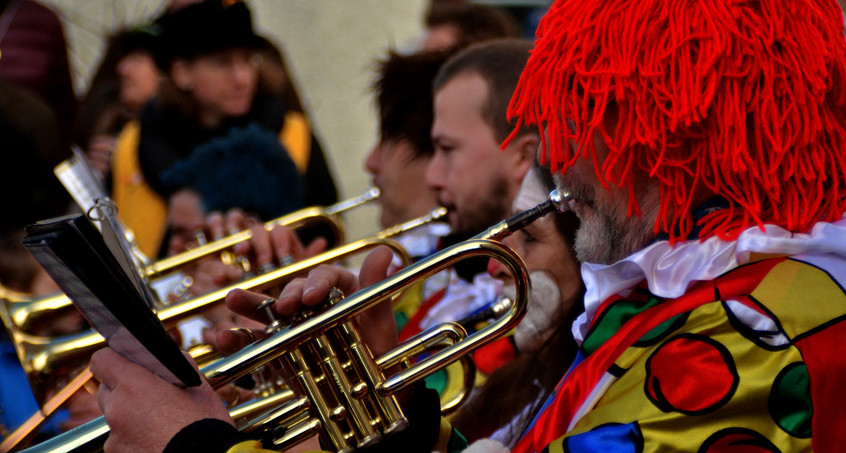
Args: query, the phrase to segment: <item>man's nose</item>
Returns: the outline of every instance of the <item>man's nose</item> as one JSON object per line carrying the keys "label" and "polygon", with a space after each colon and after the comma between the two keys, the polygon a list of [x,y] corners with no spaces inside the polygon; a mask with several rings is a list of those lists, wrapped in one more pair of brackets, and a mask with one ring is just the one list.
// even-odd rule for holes
{"label": "man's nose", "polygon": [[429,189],[437,192],[443,189],[445,177],[445,169],[444,160],[440,152],[435,151],[427,167],[425,178],[426,185]]}
{"label": "man's nose", "polygon": [[366,171],[372,174],[377,174],[379,166],[379,161],[378,157],[380,145],[376,144],[370,151],[367,155],[364,162]]}

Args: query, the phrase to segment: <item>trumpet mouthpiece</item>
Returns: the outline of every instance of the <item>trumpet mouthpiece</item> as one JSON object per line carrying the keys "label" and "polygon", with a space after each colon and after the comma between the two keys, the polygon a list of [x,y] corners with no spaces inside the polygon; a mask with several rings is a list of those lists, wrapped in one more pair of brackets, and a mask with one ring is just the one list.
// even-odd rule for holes
{"label": "trumpet mouthpiece", "polygon": [[570,210],[569,203],[572,199],[572,194],[567,191],[562,191],[558,189],[555,189],[550,192],[548,199],[557,212],[564,212]]}

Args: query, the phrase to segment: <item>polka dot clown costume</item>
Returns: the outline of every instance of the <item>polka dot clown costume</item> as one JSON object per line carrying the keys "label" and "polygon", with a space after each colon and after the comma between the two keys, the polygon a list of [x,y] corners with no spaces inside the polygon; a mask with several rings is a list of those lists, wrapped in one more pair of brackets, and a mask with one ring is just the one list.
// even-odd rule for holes
{"label": "polka dot clown costume", "polygon": [[[663,239],[612,265],[584,264],[582,272],[587,288],[585,313],[573,328],[581,347],[579,357],[514,450],[518,452],[609,451],[619,452],[836,451],[846,444],[846,391],[838,383],[846,373],[846,357],[838,345],[846,333],[846,130],[846,48],[841,11],[835,1],[611,0],[563,0],[555,3],[538,27],[536,45],[509,109],[520,124],[537,124],[545,133],[543,157],[554,171],[566,172],[578,159],[592,160],[597,176],[608,185],[629,189],[629,215],[638,215],[633,167],[660,181],[660,208],[654,230]],[[697,213],[692,188],[704,186],[721,200],[722,207]],[[612,132],[601,127],[603,115],[612,102],[620,120]],[[605,160],[596,159],[595,136],[606,142],[610,153]]]}

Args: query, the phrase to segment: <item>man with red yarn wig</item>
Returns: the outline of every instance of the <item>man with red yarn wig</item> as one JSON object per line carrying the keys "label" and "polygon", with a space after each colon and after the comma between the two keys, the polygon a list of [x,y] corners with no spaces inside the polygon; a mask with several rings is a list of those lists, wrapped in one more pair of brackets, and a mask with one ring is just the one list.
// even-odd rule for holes
{"label": "man with red yarn wig", "polygon": [[846,442],[845,392],[839,383],[846,372],[846,360],[836,344],[846,333],[846,121],[846,48],[841,11],[833,0],[723,2],[719,1],[566,1],[556,2],[540,24],[534,49],[508,112],[522,123],[539,125],[547,134],[539,158],[558,174],[556,184],[574,195],[571,205],[582,221],[576,244],[587,289],[585,314],[572,328],[581,343],[580,357],[514,451],[550,451],[727,451],[754,447],[761,451],[833,451]]}
{"label": "man with red yarn wig", "polygon": [[[573,195],[571,207],[582,220],[575,244],[586,288],[585,313],[572,327],[580,346],[580,355],[513,449],[517,452],[838,451],[845,444],[846,358],[837,344],[846,334],[846,44],[841,11],[834,0],[639,0],[558,0],[539,25],[535,46],[508,111],[521,125],[537,125],[546,135],[538,157],[556,173],[556,184]],[[420,416],[431,398],[418,387],[405,397],[411,426],[399,436],[407,436],[402,451],[458,451],[461,439],[434,415]],[[333,285],[350,294],[360,283],[342,270],[322,268],[286,287],[275,307],[282,314],[319,302]],[[360,274],[363,285],[385,275],[390,253],[378,249],[365,262]],[[109,390],[117,385],[111,353],[97,353],[90,368]],[[160,382],[147,392],[166,392],[168,401],[189,401],[180,390]],[[107,419],[118,402],[110,392],[100,392]],[[194,420],[185,413],[182,421],[168,421],[171,433]],[[397,438],[389,435],[381,450],[399,451]]]}

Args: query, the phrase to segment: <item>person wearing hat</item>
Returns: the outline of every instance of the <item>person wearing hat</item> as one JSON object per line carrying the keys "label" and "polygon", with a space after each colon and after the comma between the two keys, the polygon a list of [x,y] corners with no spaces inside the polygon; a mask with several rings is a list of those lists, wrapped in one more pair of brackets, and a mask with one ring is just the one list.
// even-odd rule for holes
{"label": "person wearing hat", "polygon": [[183,244],[201,223],[206,212],[239,208],[266,220],[311,204],[329,205],[337,200],[335,186],[320,148],[303,114],[286,103],[284,94],[264,71],[279,70],[280,66],[262,63],[262,58],[271,44],[254,33],[249,9],[245,3],[207,0],[166,14],[153,23],[158,32],[154,55],[165,76],[159,96],[142,111],[139,121],[129,123],[119,136],[113,161],[113,196],[121,220],[134,232],[141,250],[150,256],[156,256],[167,247],[166,233]]}

